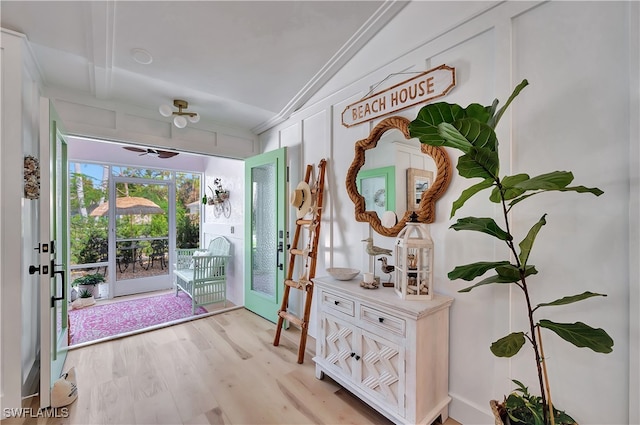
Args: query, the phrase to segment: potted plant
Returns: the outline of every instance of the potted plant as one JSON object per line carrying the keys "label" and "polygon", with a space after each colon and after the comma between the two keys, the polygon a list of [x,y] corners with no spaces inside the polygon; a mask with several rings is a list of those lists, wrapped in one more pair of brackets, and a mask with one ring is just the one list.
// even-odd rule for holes
{"label": "potted plant", "polygon": [[104,275],[98,273],[93,274],[88,274],[81,277],[75,279],[72,283],[72,287],[77,285],[78,289],[78,295],[82,298],[80,295],[85,291],[87,291],[95,298],[98,294],[98,284],[104,282],[105,282]]}
{"label": "potted plant", "polygon": [[91,291],[87,289],[80,289],[78,294],[78,298],[71,303],[71,304],[74,309],[78,309],[90,306],[96,303],[95,299]]}
{"label": "potted plant", "polygon": [[558,424],[575,422],[570,416],[553,408],[548,382],[540,329],[545,329],[578,347],[586,347],[600,353],[612,352],[613,340],[604,330],[594,328],[581,322],[571,323],[560,323],[537,317],[547,307],[556,307],[607,295],[588,291],[533,305],[531,277],[539,271],[528,261],[537,235],[546,223],[546,213],[542,215],[517,246],[511,231],[509,217],[514,207],[521,207],[528,198],[549,191],[588,193],[598,196],[603,193],[600,189],[581,186],[569,186],[573,179],[573,173],[566,171],[556,171],[533,177],[523,173],[499,177],[498,139],[494,130],[505,111],[518,94],[529,84],[525,79],[515,89],[504,106],[499,109],[497,99],[489,107],[475,103],[464,108],[458,105],[441,102],[424,106],[409,127],[411,137],[417,137],[423,143],[435,146],[444,146],[460,150],[463,154],[458,159],[457,170],[461,177],[483,179],[465,190],[452,205],[451,218],[471,197],[490,188],[489,200],[500,205],[504,222],[501,227],[493,218],[464,217],[450,227],[457,231],[467,230],[485,233],[504,243],[511,260],[477,262],[455,267],[448,275],[450,280],[460,279],[471,281],[490,271],[495,273],[458,292],[468,292],[478,287],[495,283],[515,285],[524,296],[528,329],[512,333],[492,343],[490,350],[497,357],[513,357],[527,342],[531,347],[531,354],[536,366],[540,396],[532,396],[521,382],[515,381],[518,388],[502,402],[491,401],[493,413],[503,416],[499,420],[532,424]]}

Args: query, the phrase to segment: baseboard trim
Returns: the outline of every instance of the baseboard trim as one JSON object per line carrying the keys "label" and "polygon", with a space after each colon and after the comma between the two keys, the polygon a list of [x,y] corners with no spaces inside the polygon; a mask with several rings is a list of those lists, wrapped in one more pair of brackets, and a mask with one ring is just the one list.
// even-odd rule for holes
{"label": "baseboard trim", "polygon": [[449,406],[449,416],[462,424],[469,425],[494,425],[495,421],[493,415],[490,410],[488,399],[486,403],[486,407],[479,405],[464,398],[454,393],[449,392],[450,397],[451,396],[452,400]]}

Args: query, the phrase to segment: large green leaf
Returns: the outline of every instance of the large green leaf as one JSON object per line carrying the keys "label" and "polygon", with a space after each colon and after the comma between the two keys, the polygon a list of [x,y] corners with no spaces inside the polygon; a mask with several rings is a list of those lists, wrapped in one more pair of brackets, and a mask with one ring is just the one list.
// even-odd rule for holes
{"label": "large green leaf", "polygon": [[456,231],[461,230],[466,230],[477,231],[491,235],[501,240],[507,241],[512,239],[511,235],[510,235],[499,227],[492,218],[485,218],[467,217],[456,220],[458,221],[450,227]]}
{"label": "large green leaf", "polygon": [[566,187],[574,178],[572,172],[562,171],[554,171],[554,172],[543,174],[518,183],[514,185],[515,188],[522,189],[526,191],[531,190],[557,190]]}
{"label": "large green leaf", "polygon": [[516,86],[516,87],[509,98],[505,104],[488,122],[488,123],[492,128],[496,128],[497,125],[502,116],[511,103],[528,84],[528,82],[525,78],[520,84]]}
{"label": "large green leaf", "polygon": [[492,343],[490,348],[493,354],[498,357],[505,357],[509,358],[518,353],[522,347],[526,343],[525,337],[523,332],[516,332],[508,335]]}
{"label": "large green leaf", "polygon": [[570,191],[580,193],[590,193],[596,196],[601,196],[604,192],[598,188],[588,188],[584,186],[575,186],[573,187],[567,187],[556,189],[551,189],[543,190],[525,195],[520,197],[513,200],[509,203],[509,210],[518,203],[519,203],[529,197],[542,193],[554,191],[566,192]]}
{"label": "large green leaf", "polygon": [[602,329],[593,328],[581,322],[571,323],[558,323],[547,320],[540,320],[539,325],[554,332],[563,339],[573,344],[578,347],[584,347],[589,348],[596,352],[604,353],[608,353],[612,352],[613,342],[612,338]]}
{"label": "large green leaf", "polygon": [[537,305],[536,308],[546,306],[553,306],[564,305],[574,303],[586,299],[593,297],[599,296],[606,297],[606,294],[594,293],[589,291],[585,291],[584,293],[571,296],[567,296],[548,303],[542,303]]}
{"label": "large green leaf", "polygon": [[599,196],[603,194],[604,192],[598,188],[588,188],[584,186],[576,186],[572,187],[565,187],[561,189],[558,189],[558,191],[571,191],[579,193],[591,193],[595,195],[595,196]]}
{"label": "large green leaf", "polygon": [[[521,278],[521,270],[516,266],[511,264],[507,264],[496,267],[496,271],[500,277],[506,280],[509,279],[513,282],[519,281]],[[538,273],[534,266],[526,266],[524,275],[525,277],[530,275]]]}
{"label": "large green leaf", "polygon": [[[500,182],[500,184],[505,201],[506,200],[512,199],[520,195],[526,191],[523,189],[515,188],[514,186],[519,183],[530,178],[527,174],[518,174],[513,176],[505,176]],[[493,202],[498,203],[502,201],[500,194],[501,190],[497,186],[492,192],[489,199]]]}
{"label": "large green leaf", "polygon": [[460,197],[455,201],[453,203],[450,217],[453,217],[456,211],[463,206],[465,202],[477,193],[492,186],[494,182],[492,178],[486,178],[486,179],[466,189],[462,192]]}
{"label": "large green leaf", "polygon": [[477,103],[474,103],[467,106],[465,110],[465,115],[467,118],[471,118],[486,124],[493,115],[493,106],[484,106]]}
{"label": "large green leaf", "polygon": [[462,279],[468,281],[470,281],[477,277],[482,275],[489,270],[495,269],[496,267],[509,264],[509,261],[501,261],[497,262],[478,262],[460,266],[456,266],[452,271],[447,274],[450,280]]}
{"label": "large green leaf", "polygon": [[537,223],[532,226],[527,235],[521,242],[519,245],[520,249],[519,259],[522,266],[526,266],[529,256],[531,250],[536,237],[538,233],[542,226],[546,224],[546,219],[545,221],[546,214],[544,214]]}
{"label": "large green leaf", "polygon": [[508,278],[504,278],[498,275],[494,275],[486,278],[479,282],[469,287],[457,291],[461,293],[469,292],[473,289],[477,287],[495,283],[504,284],[509,284],[514,282],[513,280]]}
{"label": "large green leaf", "polygon": [[[494,130],[487,125],[473,118],[463,118],[465,119],[458,120],[451,124],[441,123],[438,128],[444,128],[448,125],[450,125],[457,129],[460,134],[469,142],[474,146],[478,148],[486,148],[492,151],[496,151],[498,144],[497,137]],[[441,134],[446,138],[447,138],[445,134]]]}
{"label": "large green leaf", "polygon": [[440,136],[444,140],[443,145],[449,147],[453,148],[458,149],[467,154],[473,146],[471,142],[454,126],[448,123],[440,123],[437,128]]}
{"label": "large green leaf", "polygon": [[456,167],[460,176],[467,178],[490,178],[495,181],[499,171],[499,162],[498,153],[485,148],[478,148],[472,147],[468,153],[459,157],[457,167]]}
{"label": "large green leaf", "polygon": [[440,136],[437,128],[439,124],[444,122],[451,123],[459,119],[464,118],[465,112],[461,106],[444,102],[428,104],[421,108],[416,118],[409,125],[409,132],[412,137],[417,137],[423,143],[435,146],[442,146],[447,142]]}

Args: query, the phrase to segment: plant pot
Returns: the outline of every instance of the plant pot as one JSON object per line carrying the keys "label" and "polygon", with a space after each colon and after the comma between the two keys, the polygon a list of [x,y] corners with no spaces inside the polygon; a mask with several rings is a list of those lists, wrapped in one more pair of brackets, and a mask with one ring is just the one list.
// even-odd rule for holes
{"label": "plant pot", "polygon": [[[514,423],[510,419],[504,406],[504,404],[496,400],[491,400],[489,404],[494,415],[495,425],[513,425]],[[575,422],[573,422],[573,425],[579,425]]]}
{"label": "plant pot", "polygon": [[494,415],[495,425],[504,425],[511,424],[510,420],[502,404],[496,400],[491,400],[489,404]]}
{"label": "plant pot", "polygon": [[93,298],[97,298],[98,294],[98,285],[96,284],[94,285],[78,285],[78,294],[79,294],[83,293],[86,289],[91,294]]}
{"label": "plant pot", "polygon": [[74,310],[75,309],[79,309],[87,307],[95,304],[96,302],[94,298],[95,297],[90,297],[86,298],[78,298],[74,301],[71,304]]}

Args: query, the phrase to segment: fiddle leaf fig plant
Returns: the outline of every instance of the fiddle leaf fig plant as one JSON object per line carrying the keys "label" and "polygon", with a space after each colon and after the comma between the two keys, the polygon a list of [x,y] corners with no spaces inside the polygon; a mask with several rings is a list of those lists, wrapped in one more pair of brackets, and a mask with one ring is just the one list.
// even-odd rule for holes
{"label": "fiddle leaf fig plant", "polygon": [[490,189],[489,201],[500,205],[503,224],[499,224],[491,217],[461,217],[450,227],[457,231],[465,230],[485,233],[505,243],[509,256],[509,260],[495,261],[482,261],[455,267],[448,275],[451,280],[460,279],[471,281],[491,271],[491,275],[459,291],[468,292],[480,286],[495,284],[512,284],[521,290],[525,300],[528,329],[511,333],[492,343],[490,349],[496,357],[511,357],[518,353],[525,344],[530,343],[537,371],[541,397],[529,400],[540,400],[543,424],[554,423],[549,414],[553,409],[546,379],[546,367],[541,344],[541,329],[549,330],[564,340],[578,347],[586,347],[596,352],[607,353],[612,352],[613,340],[603,329],[594,328],[581,322],[571,323],[560,323],[537,317],[543,307],[556,307],[607,295],[586,291],[580,294],[564,296],[553,301],[534,304],[530,278],[539,272],[535,266],[529,263],[530,254],[539,233],[546,224],[546,214],[542,214],[538,221],[534,223],[524,238],[518,243],[511,232],[509,216],[515,206],[536,195],[551,191],[589,193],[599,197],[603,192],[599,189],[582,186],[570,186],[575,176],[569,171],[556,171],[532,177],[524,173],[500,177],[500,166],[495,128],[508,107],[529,83],[524,79],[515,89],[503,107],[499,109],[497,99],[489,107],[474,103],[464,108],[460,105],[441,102],[424,106],[409,126],[410,135],[429,145],[453,148],[462,152],[457,164],[458,174],[467,179],[482,179],[463,191],[451,207],[451,218],[471,198],[481,192]]}

